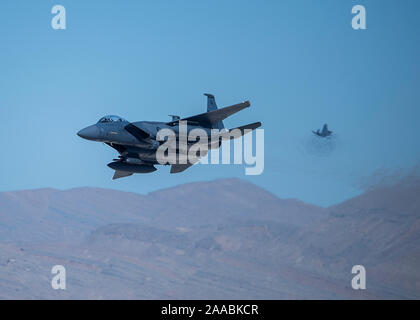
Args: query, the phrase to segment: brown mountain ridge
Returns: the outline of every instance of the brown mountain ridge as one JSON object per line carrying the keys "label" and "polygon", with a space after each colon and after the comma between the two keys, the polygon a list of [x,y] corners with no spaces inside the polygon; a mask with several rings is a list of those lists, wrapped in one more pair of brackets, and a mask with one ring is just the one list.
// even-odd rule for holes
{"label": "brown mountain ridge", "polygon": [[[331,207],[323,208],[292,199],[281,199],[254,184],[238,179],[223,179],[213,181],[192,183],[161,190],[144,195],[96,188],[80,188],[63,191],[51,189],[32,190],[0,193],[0,298],[128,299],[302,299],[420,298],[420,184],[414,183],[380,187]],[[51,289],[51,267],[58,263],[66,267],[68,289],[60,291]],[[351,267],[357,264],[365,265],[367,276],[367,290],[353,290],[351,286]]]}

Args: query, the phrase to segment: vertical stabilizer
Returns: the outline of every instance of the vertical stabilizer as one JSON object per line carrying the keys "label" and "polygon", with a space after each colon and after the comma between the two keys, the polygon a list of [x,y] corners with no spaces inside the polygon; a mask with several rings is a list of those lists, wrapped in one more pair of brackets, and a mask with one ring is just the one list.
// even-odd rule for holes
{"label": "vertical stabilizer", "polygon": [[206,93],[207,94],[203,94],[208,97],[207,102],[207,112],[213,111],[218,109],[217,106],[214,95]]}
{"label": "vertical stabilizer", "polygon": [[[218,109],[215,99],[214,95],[207,93],[203,94],[206,96],[207,96],[207,112],[209,112],[214,111]],[[224,125],[222,121],[221,121],[217,123],[212,127],[219,129],[220,130],[224,128]]]}

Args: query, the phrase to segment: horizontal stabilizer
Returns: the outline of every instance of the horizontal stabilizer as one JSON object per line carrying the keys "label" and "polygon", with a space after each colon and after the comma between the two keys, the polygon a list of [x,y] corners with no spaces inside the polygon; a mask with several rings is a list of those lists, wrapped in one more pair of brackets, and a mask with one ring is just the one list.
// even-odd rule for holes
{"label": "horizontal stabilizer", "polygon": [[132,175],[134,174],[130,172],[120,171],[115,171],[113,178],[113,180],[119,179],[120,178],[127,177]]}
{"label": "horizontal stabilizer", "polygon": [[222,138],[225,139],[235,139],[244,135],[245,134],[258,128],[261,126],[261,122],[257,122],[249,124],[246,125],[231,129],[227,132],[222,134]]}
{"label": "horizontal stabilizer", "polygon": [[195,123],[199,125],[211,128],[215,124],[216,124],[230,116],[250,106],[250,101],[245,102],[241,103],[227,107],[201,114],[182,119],[178,121],[172,121],[166,124],[173,126],[173,125],[177,125],[179,121],[186,121]]}

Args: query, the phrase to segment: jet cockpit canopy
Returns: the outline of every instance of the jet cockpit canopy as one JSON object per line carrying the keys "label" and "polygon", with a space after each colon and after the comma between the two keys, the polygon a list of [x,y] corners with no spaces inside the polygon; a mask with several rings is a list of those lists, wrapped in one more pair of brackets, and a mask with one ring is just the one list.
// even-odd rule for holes
{"label": "jet cockpit canopy", "polygon": [[108,115],[103,117],[97,122],[100,123],[117,122],[127,122],[126,120],[118,116],[114,115]]}

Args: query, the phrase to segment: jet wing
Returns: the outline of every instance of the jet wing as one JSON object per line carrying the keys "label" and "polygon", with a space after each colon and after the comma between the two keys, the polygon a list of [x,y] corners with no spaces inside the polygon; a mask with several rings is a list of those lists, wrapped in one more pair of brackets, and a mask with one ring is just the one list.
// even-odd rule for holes
{"label": "jet wing", "polygon": [[167,125],[173,126],[178,124],[180,120],[181,121],[187,121],[191,123],[195,123],[202,126],[211,128],[213,124],[215,124],[240,111],[250,106],[250,101],[245,101],[245,102],[223,108],[216,110],[185,118],[179,120],[168,122]]}
{"label": "jet wing", "polygon": [[[254,130],[261,126],[261,122],[257,122],[253,123],[242,126],[232,129],[231,129],[227,132],[221,135],[222,139],[226,140],[227,139],[235,139],[242,136],[246,133],[248,133],[248,130]],[[172,164],[170,173],[177,173],[185,171],[187,169],[199,161],[201,159],[198,157],[194,159],[193,158],[192,162],[190,161],[186,164]],[[236,130],[233,132],[231,131]]]}

